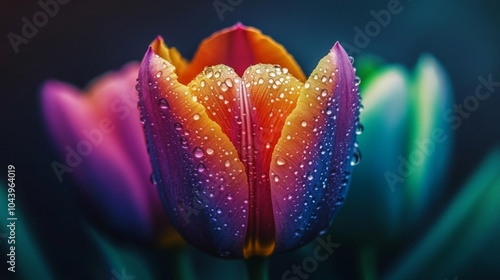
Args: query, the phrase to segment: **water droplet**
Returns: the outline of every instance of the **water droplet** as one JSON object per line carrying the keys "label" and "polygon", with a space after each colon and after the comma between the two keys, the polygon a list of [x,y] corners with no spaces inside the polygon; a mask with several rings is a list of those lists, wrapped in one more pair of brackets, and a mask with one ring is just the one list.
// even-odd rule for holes
{"label": "water droplet", "polygon": [[279,156],[277,156],[276,161],[276,162],[278,166],[282,166],[286,164],[286,160]]}
{"label": "water droplet", "polygon": [[156,74],[156,78],[160,78],[162,75],[162,71],[158,71]]}
{"label": "water droplet", "polygon": [[313,177],[312,173],[308,172],[307,175],[307,179],[310,181],[314,179],[314,175]]}
{"label": "water droplet", "polygon": [[194,121],[195,120],[199,120],[200,119],[200,115],[197,113],[196,112],[193,116]]}
{"label": "water droplet", "polygon": [[258,80],[258,84],[263,84],[264,83],[264,79],[263,78],[259,78]]}
{"label": "water droplet", "polygon": [[269,142],[265,144],[267,145],[265,146],[267,150],[268,149],[269,149],[271,145],[270,144]]}
{"label": "water droplet", "polygon": [[184,137],[180,137],[180,143],[182,148],[188,148],[188,140]]}
{"label": "water droplet", "polygon": [[211,78],[213,76],[213,72],[211,68],[208,68],[205,72],[205,74],[207,78]]}
{"label": "water droplet", "polygon": [[197,169],[198,172],[204,172],[205,170],[205,165],[203,163],[199,163],[201,164],[198,164],[196,169]]}
{"label": "water droplet", "polygon": [[221,83],[220,88],[223,92],[226,92],[228,90],[228,86],[224,83]]}
{"label": "water droplet", "polygon": [[276,182],[279,182],[280,180],[280,178],[277,174],[274,178],[275,183]]}
{"label": "water droplet", "polygon": [[329,92],[325,89],[321,90],[321,95],[322,97],[326,97],[328,93]]}
{"label": "water droplet", "polygon": [[193,154],[196,158],[200,158],[203,157],[204,153],[202,149],[199,147],[195,147],[194,151],[193,149]]}
{"label": "water droplet", "polygon": [[169,105],[166,99],[162,98],[158,101],[160,108],[164,110],[169,108]]}
{"label": "water droplet", "polygon": [[307,127],[307,125],[308,125],[306,121],[302,121],[301,124],[302,127]]}
{"label": "water droplet", "polygon": [[364,130],[364,126],[360,123],[359,123],[356,128],[356,133],[357,135],[361,135],[362,134]]}
{"label": "water droplet", "polygon": [[352,165],[350,166],[355,166],[359,164],[362,156],[359,148],[355,146],[354,148],[354,152],[350,163]]}
{"label": "water droplet", "polygon": [[229,78],[228,77],[225,81],[225,84],[229,87],[233,87],[233,84],[231,79]]}
{"label": "water droplet", "polygon": [[153,185],[156,185],[157,183],[155,179],[154,173],[152,173],[150,177],[150,180]]}
{"label": "water droplet", "polygon": [[232,200],[233,198],[232,194],[230,192],[227,196],[227,200]]}
{"label": "water droplet", "polygon": [[216,71],[218,72],[215,72],[214,76],[215,78],[219,78],[221,76],[221,72],[220,71]]}
{"label": "water droplet", "polygon": [[228,160],[225,161],[225,166],[228,167],[231,165],[230,161]]}
{"label": "water droplet", "polygon": [[356,76],[354,80],[355,87],[356,86],[360,86],[358,85],[362,82],[361,81],[360,77]]}
{"label": "water droplet", "polygon": [[183,126],[181,125],[183,124],[177,123],[174,124],[174,129],[178,131],[182,129]]}
{"label": "water droplet", "polygon": [[309,86],[311,86],[309,82],[307,82],[304,84],[304,88],[307,89],[311,87]]}
{"label": "water droplet", "polygon": [[322,76],[321,80],[324,84],[327,80],[327,77],[326,76]]}
{"label": "water droplet", "polygon": [[201,88],[202,87],[205,87],[205,83],[206,84],[204,80],[203,79],[200,83]]}
{"label": "water droplet", "polygon": [[354,58],[352,56],[348,56],[348,57],[350,64],[353,64],[354,62]]}
{"label": "water droplet", "polygon": [[222,212],[223,211],[219,208],[217,208],[216,212],[218,213],[216,214],[221,214]]}
{"label": "water droplet", "polygon": [[212,155],[214,152],[214,150],[210,148],[207,148],[206,151],[208,155]]}

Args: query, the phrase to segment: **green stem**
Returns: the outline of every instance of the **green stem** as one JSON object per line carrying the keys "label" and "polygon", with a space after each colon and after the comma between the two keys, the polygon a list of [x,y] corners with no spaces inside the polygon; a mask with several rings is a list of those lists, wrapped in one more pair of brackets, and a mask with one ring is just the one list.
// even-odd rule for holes
{"label": "green stem", "polygon": [[248,280],[267,280],[269,279],[268,272],[268,259],[265,257],[252,257],[248,259],[247,258],[246,263],[248,275]]}
{"label": "green stem", "polygon": [[361,250],[360,263],[361,269],[360,274],[361,272],[361,279],[366,280],[373,280],[377,279],[377,261],[376,252],[375,248],[370,247],[366,247]]}

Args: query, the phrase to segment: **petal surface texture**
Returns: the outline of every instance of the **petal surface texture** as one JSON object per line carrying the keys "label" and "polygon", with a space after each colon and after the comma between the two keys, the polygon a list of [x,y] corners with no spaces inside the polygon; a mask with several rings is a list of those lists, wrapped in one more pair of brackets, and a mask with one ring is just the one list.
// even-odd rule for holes
{"label": "petal surface texture", "polygon": [[248,201],[247,179],[244,166],[238,159],[238,153],[227,136],[222,132],[221,127],[210,118],[205,109],[190,92],[187,87],[178,82],[174,66],[168,61],[158,56],[151,47],[145,56],[139,75],[140,106],[151,160],[153,165],[154,179],[164,202],[170,218],[183,237],[193,244],[209,253],[221,256],[241,257],[247,225]]}
{"label": "petal surface texture", "polygon": [[[188,241],[209,253],[227,257],[267,256],[276,251],[291,250],[314,238],[320,231],[326,228],[342,201],[349,181],[360,101],[353,68],[344,50],[337,43],[320,63],[305,85],[300,71],[298,80],[289,68],[282,65],[261,63],[253,65],[252,56],[262,62],[261,54],[253,55],[247,39],[260,34],[251,29],[237,26],[214,35],[203,44],[211,44],[221,41],[222,46],[231,46],[237,54],[226,59],[207,53],[199,59],[213,59],[209,62],[192,62],[210,66],[197,70],[197,75],[186,85],[178,78],[172,53],[162,44],[153,44],[146,55],[140,71],[140,105],[156,182],[174,225]],[[284,64],[296,63],[284,52],[277,55],[286,60]],[[259,38],[258,43],[275,48],[269,41]],[[240,64],[234,64],[234,59],[241,56]],[[232,51],[223,48],[225,54]]]}
{"label": "petal surface texture", "polygon": [[358,123],[360,101],[354,70],[347,55],[337,42],[326,57],[322,59],[301,90],[297,106],[287,119],[279,140],[273,153],[271,164],[271,186],[277,237],[276,252],[291,250],[314,239],[318,234],[329,227],[329,223],[344,200],[352,170],[351,161],[355,151],[356,127]]}

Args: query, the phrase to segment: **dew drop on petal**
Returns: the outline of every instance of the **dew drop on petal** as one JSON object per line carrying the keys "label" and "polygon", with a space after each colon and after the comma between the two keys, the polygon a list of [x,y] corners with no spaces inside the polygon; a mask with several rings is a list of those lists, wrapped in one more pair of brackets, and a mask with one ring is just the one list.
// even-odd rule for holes
{"label": "dew drop on petal", "polygon": [[166,99],[162,98],[158,101],[160,108],[164,110],[169,108],[169,105]]}
{"label": "dew drop on petal", "polygon": [[180,137],[180,143],[182,148],[188,148],[188,140],[184,137]]}
{"label": "dew drop on petal", "polygon": [[150,182],[154,185],[156,185],[157,184],[155,178],[154,173],[152,173],[150,177]]}
{"label": "dew drop on petal", "polygon": [[197,158],[199,158],[203,157],[204,153],[202,149],[201,148],[197,146],[193,151],[193,155]]}
{"label": "dew drop on petal", "polygon": [[208,148],[207,147],[206,152],[208,155],[212,155],[214,152],[214,150],[210,148]]}
{"label": "dew drop on petal", "polygon": [[276,161],[277,165],[282,166],[286,164],[286,160],[279,156],[277,156]]}
{"label": "dew drop on petal", "polygon": [[311,86],[309,82],[307,82],[304,84],[304,88],[307,89],[311,87],[309,86]]}
{"label": "dew drop on petal", "polygon": [[353,155],[350,164],[352,165],[350,166],[355,166],[359,164],[361,160],[361,153],[358,147],[355,146]]}
{"label": "dew drop on petal", "polygon": [[354,80],[354,82],[355,86],[359,86],[361,82],[361,81],[360,77],[356,76]]}
{"label": "dew drop on petal", "polygon": [[226,92],[228,89],[228,85],[227,87],[226,83],[222,83],[220,86],[220,89],[224,92]]}
{"label": "dew drop on petal", "polygon": [[210,78],[209,79],[213,76],[213,72],[211,68],[208,68],[205,72],[206,78]]}
{"label": "dew drop on petal", "polygon": [[203,163],[199,163],[201,164],[198,164],[196,169],[197,169],[198,172],[204,172],[205,170],[205,165]]}
{"label": "dew drop on petal", "polygon": [[193,115],[193,119],[195,120],[199,120],[200,119],[200,115],[196,113]]}
{"label": "dew drop on petal", "polygon": [[183,126],[181,125],[183,124],[177,123],[174,124],[174,129],[178,131],[182,129]]}
{"label": "dew drop on petal", "polygon": [[360,123],[359,123],[356,128],[356,133],[357,135],[361,135],[362,134],[364,130],[364,126]]}
{"label": "dew drop on petal", "polygon": [[307,127],[307,122],[306,121],[302,121],[301,124],[302,127]]}
{"label": "dew drop on petal", "polygon": [[233,84],[231,79],[229,78],[228,77],[225,81],[225,83],[228,87],[232,88],[230,87],[233,87]]}

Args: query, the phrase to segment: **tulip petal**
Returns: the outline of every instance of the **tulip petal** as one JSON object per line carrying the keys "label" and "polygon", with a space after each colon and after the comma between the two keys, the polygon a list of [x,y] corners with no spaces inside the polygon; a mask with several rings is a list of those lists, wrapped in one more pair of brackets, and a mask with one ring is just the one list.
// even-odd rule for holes
{"label": "tulip petal", "polygon": [[[73,172],[80,182],[78,189],[84,198],[84,203],[98,223],[115,231],[137,239],[150,241],[156,238],[155,234],[167,227],[166,219],[160,210],[161,204],[151,185],[149,178],[151,170],[147,163],[144,137],[139,133],[140,125],[136,105],[127,105],[120,95],[124,93],[127,97],[132,99],[132,104],[137,101],[137,95],[129,96],[133,91],[134,77],[137,73],[137,66],[131,65],[116,73],[97,81],[90,89],[90,94],[84,95],[74,88],[66,84],[54,81],[47,82],[42,89],[42,98],[45,118],[65,160],[64,164]],[[122,109],[126,114],[117,113]],[[154,228],[159,225],[162,229]]]}
{"label": "tulip petal", "polygon": [[250,201],[249,205],[250,211],[245,252],[245,256],[270,254],[274,248],[275,236],[269,177],[269,170],[272,152],[283,128],[285,119],[295,107],[299,94],[301,83],[278,65],[258,64],[247,69],[241,79],[232,68],[222,65],[208,67],[189,84],[189,88],[199,103],[203,105],[211,119],[220,125],[222,130],[229,138],[238,151],[239,160],[245,165],[247,175],[250,180],[248,184]]}
{"label": "tulip petal", "polygon": [[205,66],[213,66],[221,64],[227,65],[235,70],[238,75],[242,76],[245,70],[252,65],[260,63],[269,64],[276,64],[289,69],[290,73],[301,81],[305,81],[305,76],[296,62],[283,46],[277,43],[269,37],[264,35],[257,29],[237,24],[234,26],[220,31],[203,41],[200,45],[189,67],[179,77],[180,83],[187,83],[203,71]]}
{"label": "tulip petal", "polygon": [[182,74],[186,69],[189,63],[186,59],[182,57],[179,51],[175,47],[170,48],[164,43],[164,39],[160,36],[156,36],[158,37],[151,43],[151,46],[159,56],[166,60],[174,66],[176,70],[177,76],[182,76]]}
{"label": "tulip petal", "polygon": [[238,159],[237,152],[229,139],[222,131],[221,127],[209,117],[204,107],[193,99],[194,97],[187,87],[178,82],[174,66],[166,60],[155,54],[154,50],[150,47],[143,61],[139,75],[139,102],[156,184],[173,224],[188,241],[209,253],[232,257],[241,257],[247,222],[248,201],[247,180],[244,166]]}
{"label": "tulip petal", "polygon": [[347,55],[337,42],[328,55],[321,60],[302,89],[296,108],[288,117],[280,138],[273,153],[270,172],[272,178],[271,187],[277,235],[276,251],[280,252],[290,250],[311,240],[328,227],[330,221],[344,199],[352,169],[351,162],[354,153],[355,131],[358,121],[360,100],[357,86],[354,82],[355,74]]}

